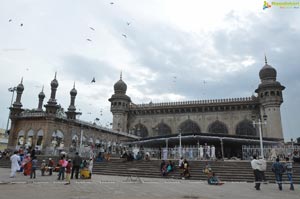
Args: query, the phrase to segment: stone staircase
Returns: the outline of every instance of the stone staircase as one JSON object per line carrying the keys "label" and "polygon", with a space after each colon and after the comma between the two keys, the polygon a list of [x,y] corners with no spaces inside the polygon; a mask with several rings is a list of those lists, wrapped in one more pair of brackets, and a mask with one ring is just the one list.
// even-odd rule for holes
{"label": "stone staircase", "polygon": [[[162,178],[160,171],[160,160],[143,161],[123,162],[122,160],[114,159],[108,162],[98,162],[94,164],[93,172],[94,174],[126,176],[139,177]],[[222,181],[233,182],[253,182],[254,180],[253,172],[251,168],[250,161],[215,161],[210,163],[212,169]],[[207,179],[206,175],[202,171],[205,166],[205,161],[190,161],[190,170],[191,176],[190,180],[201,180],[206,181]],[[267,162],[267,170],[265,173],[267,179],[270,183],[274,183],[275,181],[274,173],[271,170],[272,162]],[[295,184],[300,184],[300,164],[294,164],[294,170],[293,179]],[[180,170],[177,169],[176,171],[169,174],[166,178],[176,179],[180,179]],[[284,173],[283,177],[283,181],[289,181]]]}
{"label": "stone staircase", "polygon": [[[108,162],[94,162],[93,174],[110,175],[136,177],[163,178],[160,172],[160,160],[142,161],[123,162],[123,160],[117,159],[112,159]],[[250,161],[215,161],[210,163],[212,169],[222,181],[229,182],[253,182],[254,180],[253,172],[251,168]],[[207,179],[206,175],[202,171],[205,166],[205,161],[190,161],[190,170],[191,176],[190,180],[199,180],[206,181]],[[274,173],[271,170],[272,162],[267,162],[267,170],[265,173],[267,179],[270,183],[274,183],[275,181]],[[300,164],[295,162],[294,167],[293,179],[295,184],[300,184]],[[181,179],[180,174],[180,170],[177,170],[169,174],[166,178],[171,179]],[[10,168],[10,161],[1,159],[0,162],[0,168]],[[43,159],[47,160],[51,156],[38,156],[39,163]],[[52,158],[56,163],[59,157],[55,156],[50,158]],[[283,176],[283,181],[288,181],[285,173]],[[177,165],[178,161],[175,162]]]}

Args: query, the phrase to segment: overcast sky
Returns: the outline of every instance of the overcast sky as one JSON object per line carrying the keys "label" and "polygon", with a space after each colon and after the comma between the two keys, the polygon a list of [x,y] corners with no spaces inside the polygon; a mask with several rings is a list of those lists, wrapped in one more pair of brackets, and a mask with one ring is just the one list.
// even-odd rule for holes
{"label": "overcast sky", "polygon": [[[281,9],[274,6],[263,11],[263,0],[242,1],[238,0],[217,1],[181,0],[31,0],[0,0],[0,128],[6,127],[11,95],[7,88],[17,85],[23,76],[25,89],[22,98],[23,108],[36,108],[38,104],[38,95],[44,84],[46,97],[44,103],[48,101],[50,94],[50,84],[56,71],[59,84],[56,99],[66,110],[70,102],[70,91],[75,80],[77,92],[76,107],[83,113],[80,119],[92,122],[97,116],[103,126],[111,122],[112,116],[109,110],[110,104],[107,99],[113,94],[113,86],[123,71],[123,79],[128,85],[127,93],[135,103],[160,102],[241,97],[250,97],[260,82],[258,74],[264,63],[265,52],[269,62],[277,71],[277,80],[287,88],[283,91],[284,101],[281,107],[281,113],[285,140],[300,137],[299,129],[300,75],[300,9]],[[90,83],[93,77],[97,80],[95,84]]]}

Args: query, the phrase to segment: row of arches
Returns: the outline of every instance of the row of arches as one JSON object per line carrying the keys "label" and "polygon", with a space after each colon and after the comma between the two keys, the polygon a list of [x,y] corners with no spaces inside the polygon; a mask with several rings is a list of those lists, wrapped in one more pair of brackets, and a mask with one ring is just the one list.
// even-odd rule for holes
{"label": "row of arches", "polygon": [[[35,133],[35,131],[31,129],[30,131],[21,130],[18,132],[18,136],[16,145],[19,147],[21,146],[30,147],[34,146],[40,148],[43,144],[45,141],[45,137],[44,132],[42,129],[37,131],[37,133]],[[114,145],[116,142],[111,141],[107,139],[101,139],[98,137],[89,136],[83,135],[82,137],[82,141],[81,136],[73,131],[71,134],[71,146],[75,147],[79,146],[80,142],[81,141],[83,146],[99,145],[103,145],[107,146]],[[65,137],[65,133],[60,130],[54,130],[51,134],[50,133],[51,137],[50,139],[51,141],[50,145],[54,147],[58,147],[62,148],[64,147]]]}
{"label": "row of arches", "polygon": [[18,133],[17,145],[20,146],[27,145],[25,146],[31,147],[32,145],[41,146],[43,142],[44,134],[44,132],[41,128],[36,134],[36,142],[34,143],[33,144],[34,140],[35,133],[31,128],[27,133],[23,130],[20,130]]}
{"label": "row of arches", "polygon": [[[253,126],[252,122],[249,120],[245,119],[237,124],[235,131],[236,135],[255,136],[257,135],[256,130]],[[185,134],[190,133],[194,134],[198,134],[202,132],[201,129],[197,123],[189,119],[184,122],[180,124],[178,128],[178,132]],[[218,120],[216,120],[208,126],[208,133],[219,134],[228,134],[229,132],[226,124]],[[157,135],[159,136],[163,136],[172,134],[172,130],[171,130],[170,126],[163,122],[160,122],[156,127],[152,128],[153,132]],[[150,135],[146,126],[140,123],[137,123],[130,132],[138,136],[144,137],[148,137]]]}

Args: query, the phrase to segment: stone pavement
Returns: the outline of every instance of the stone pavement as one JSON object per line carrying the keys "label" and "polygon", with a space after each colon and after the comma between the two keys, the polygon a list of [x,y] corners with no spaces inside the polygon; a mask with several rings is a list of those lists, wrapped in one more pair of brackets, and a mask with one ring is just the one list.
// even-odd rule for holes
{"label": "stone pavement", "polygon": [[30,199],[34,198],[45,199],[61,198],[68,199],[116,199],[158,199],[163,198],[190,199],[218,199],[222,198],[239,199],[257,198],[264,199],[274,199],[278,198],[299,199],[300,193],[300,186],[295,184],[295,191],[289,191],[289,185],[284,185],[284,191],[279,191],[276,184],[261,184],[261,191],[256,191],[253,183],[236,183],[228,182],[221,186],[216,186],[208,185],[207,182],[197,181],[149,178],[125,177],[98,175],[94,175],[92,180],[72,180],[70,185],[64,185],[65,182],[56,180],[57,172],[52,176],[42,176],[38,170],[37,174],[37,178],[33,180],[19,173],[16,178],[9,178],[10,169],[0,168],[0,198],[11,199],[21,198],[24,199]]}

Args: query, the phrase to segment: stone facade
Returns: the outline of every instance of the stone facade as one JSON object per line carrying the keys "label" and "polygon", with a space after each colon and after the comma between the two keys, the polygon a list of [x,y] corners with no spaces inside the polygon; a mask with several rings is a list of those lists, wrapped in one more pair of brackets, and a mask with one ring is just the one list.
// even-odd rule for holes
{"label": "stone facade", "polygon": [[[109,100],[111,103],[111,111],[113,115],[113,129],[117,131],[124,131],[138,136],[145,137],[162,136],[181,133],[184,134],[192,133],[197,134],[207,133],[219,135],[237,135],[255,137],[259,137],[258,128],[258,124],[254,128],[253,121],[264,123],[260,126],[262,126],[263,137],[283,140],[283,136],[280,111],[280,106],[283,101],[282,95],[282,91],[285,87],[280,84],[276,79],[277,74],[275,69],[268,64],[265,57],[265,64],[259,73],[261,82],[256,90],[257,96],[241,98],[225,99],[205,100],[178,102],[152,103],[146,104],[134,104],[126,94],[127,86],[121,77],[119,81],[114,85],[115,92]],[[265,123],[263,118],[266,118]]]}

